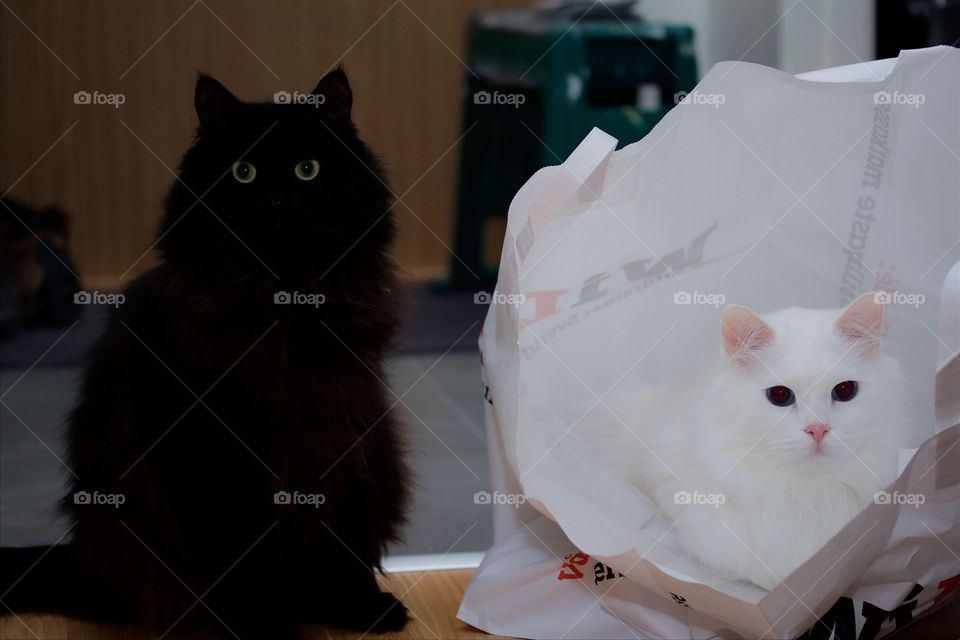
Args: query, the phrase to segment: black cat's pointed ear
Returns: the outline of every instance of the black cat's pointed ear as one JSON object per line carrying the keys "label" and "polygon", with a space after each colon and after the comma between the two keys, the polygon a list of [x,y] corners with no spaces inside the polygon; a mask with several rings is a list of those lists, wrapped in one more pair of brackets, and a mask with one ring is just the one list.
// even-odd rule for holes
{"label": "black cat's pointed ear", "polygon": [[202,125],[210,125],[221,121],[242,103],[225,87],[219,82],[210,76],[201,73],[198,77],[195,90],[195,109]]}
{"label": "black cat's pointed ear", "polygon": [[349,120],[351,114],[353,95],[347,76],[340,66],[325,75],[311,92],[315,95],[321,96],[323,105],[326,111]]}

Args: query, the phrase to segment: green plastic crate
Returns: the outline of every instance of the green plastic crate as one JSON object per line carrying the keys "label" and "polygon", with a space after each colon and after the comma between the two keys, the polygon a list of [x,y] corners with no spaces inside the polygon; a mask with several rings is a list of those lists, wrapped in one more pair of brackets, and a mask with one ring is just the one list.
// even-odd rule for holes
{"label": "green plastic crate", "polygon": [[533,173],[543,166],[559,164],[595,126],[618,138],[623,146],[644,137],[675,103],[675,94],[692,90],[696,83],[696,65],[693,49],[693,31],[690,27],[653,24],[634,18],[615,17],[613,13],[579,20],[543,10],[478,12],[469,21],[467,65],[475,74],[466,71],[463,100],[463,130],[471,129],[462,142],[454,243],[449,278],[440,283],[443,287],[474,288],[495,282],[496,270],[483,263],[483,231],[488,217],[505,215],[514,194]]}

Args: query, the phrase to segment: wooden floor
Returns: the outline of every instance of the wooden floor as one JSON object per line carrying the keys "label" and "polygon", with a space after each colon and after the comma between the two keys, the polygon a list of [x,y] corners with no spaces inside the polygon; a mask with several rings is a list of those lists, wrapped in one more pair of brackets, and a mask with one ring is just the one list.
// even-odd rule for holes
{"label": "wooden floor", "polygon": [[[455,639],[474,640],[496,638],[475,629],[456,619],[459,602],[472,574],[470,570],[399,573],[382,579],[382,586],[399,596],[411,611],[412,621],[403,632],[367,637],[373,640],[434,639]],[[19,620],[11,616],[0,618],[0,640],[143,640],[149,636],[131,629],[98,626],[55,616],[24,616]],[[892,637],[896,640],[957,640],[960,636],[960,600],[955,597],[933,614],[919,620]],[[315,627],[303,634],[304,640],[359,640],[360,634]]]}
{"label": "wooden floor", "polygon": [[[468,640],[496,638],[475,629],[455,618],[462,595],[472,575],[472,570],[399,573],[381,578],[382,587],[398,596],[411,611],[411,621],[402,633],[366,636],[372,640],[398,640],[410,638],[447,640],[453,638]],[[0,618],[0,640],[144,640],[150,636],[134,629],[94,625],[62,617],[29,615],[18,619],[11,616]],[[332,630],[321,627],[311,627],[302,634],[303,640],[359,640],[361,634]]]}

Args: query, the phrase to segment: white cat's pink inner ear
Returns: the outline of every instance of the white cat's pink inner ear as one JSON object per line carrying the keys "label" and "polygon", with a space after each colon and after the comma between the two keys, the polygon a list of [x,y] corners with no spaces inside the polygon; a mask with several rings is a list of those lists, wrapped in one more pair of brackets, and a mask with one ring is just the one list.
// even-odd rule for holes
{"label": "white cat's pink inner ear", "polygon": [[766,322],[750,309],[740,306],[730,306],[725,309],[722,315],[722,332],[724,351],[733,359],[738,359],[770,343],[773,338],[773,331]]}
{"label": "white cat's pink inner ear", "polygon": [[873,291],[862,295],[852,302],[841,314],[835,324],[836,329],[846,338],[860,342],[877,343],[885,331],[884,305],[880,299]]}

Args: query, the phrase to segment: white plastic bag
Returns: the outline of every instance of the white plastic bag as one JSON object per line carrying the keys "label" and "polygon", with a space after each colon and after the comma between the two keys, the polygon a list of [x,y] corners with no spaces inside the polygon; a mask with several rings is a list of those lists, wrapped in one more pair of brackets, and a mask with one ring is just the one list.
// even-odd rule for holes
{"label": "white plastic bag", "polygon": [[[511,203],[497,290],[481,335],[494,495],[523,493],[527,504],[495,500],[495,542],[463,598],[459,618],[491,633],[524,637],[744,637],[871,638],[881,637],[941,602],[960,581],[960,359],[960,300],[960,225],[960,51],[939,47],[901,53],[899,58],[796,77],[751,63],[720,63],[645,139],[616,152],[614,139],[595,129],[562,166],[542,169],[529,180]],[[629,369],[652,381],[668,380],[703,354],[717,351],[717,306],[693,304],[678,316],[676,303],[722,291],[726,299],[762,311],[789,306],[836,308],[869,290],[891,292],[889,348],[908,375],[912,416],[928,427],[929,438],[887,490],[892,495],[924,495],[924,504],[872,504],[771,593],[745,584],[705,577],[696,564],[666,543],[672,534],[646,498],[613,474],[570,430]]]}

